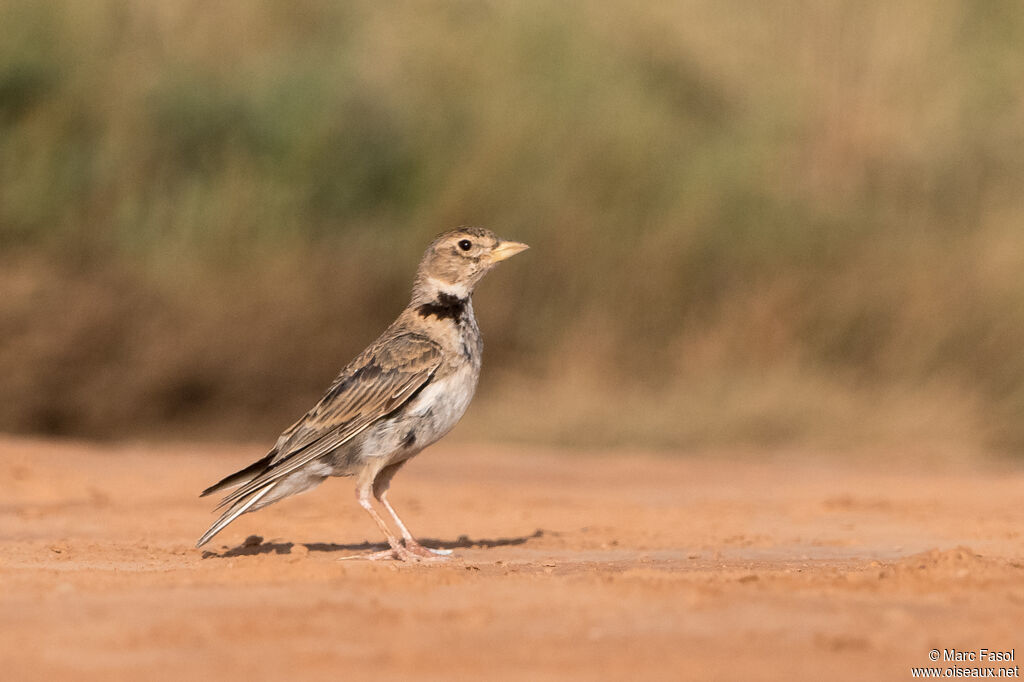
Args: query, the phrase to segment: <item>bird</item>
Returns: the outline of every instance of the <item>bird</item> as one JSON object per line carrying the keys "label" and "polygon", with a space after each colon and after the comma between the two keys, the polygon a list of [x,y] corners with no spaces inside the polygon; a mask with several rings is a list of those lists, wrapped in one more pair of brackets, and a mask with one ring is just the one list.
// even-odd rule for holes
{"label": "bird", "polygon": [[[390,547],[367,558],[424,561],[443,559],[445,552],[428,549],[416,541],[387,498],[392,478],[413,457],[448,433],[463,416],[474,394],[480,373],[483,343],[470,299],[477,284],[495,265],[529,248],[526,244],[501,238],[482,227],[462,227],[439,234],[428,246],[417,269],[409,303],[390,326],[339,373],[318,403],[283,433],[264,457],[203,490],[201,497],[232,488],[216,508],[225,511],[195,543],[199,549],[238,517],[265,507],[287,497],[313,489],[329,477],[354,477],[357,503],[369,513]],[[391,517],[401,536],[400,541],[371,503],[375,498]]]}

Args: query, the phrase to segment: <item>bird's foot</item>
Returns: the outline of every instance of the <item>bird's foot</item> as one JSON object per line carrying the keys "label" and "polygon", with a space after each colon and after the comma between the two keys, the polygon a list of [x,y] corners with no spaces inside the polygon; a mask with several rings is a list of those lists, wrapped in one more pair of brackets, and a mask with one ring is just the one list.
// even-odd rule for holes
{"label": "bird's foot", "polygon": [[396,559],[395,551],[391,549],[386,550],[380,551],[367,555],[363,554],[350,555],[341,557],[337,561],[363,560],[374,561]]}
{"label": "bird's foot", "polygon": [[433,549],[425,547],[415,540],[406,538],[405,541],[405,549],[416,556],[420,557],[423,560],[447,560],[451,558],[452,550],[448,549]]}
{"label": "bird's foot", "polygon": [[414,541],[412,545],[399,546],[367,555],[353,555],[342,557],[338,561],[355,560],[366,560],[370,561],[393,560],[408,562],[412,563],[445,561],[450,559],[451,550],[433,550],[422,546]]}

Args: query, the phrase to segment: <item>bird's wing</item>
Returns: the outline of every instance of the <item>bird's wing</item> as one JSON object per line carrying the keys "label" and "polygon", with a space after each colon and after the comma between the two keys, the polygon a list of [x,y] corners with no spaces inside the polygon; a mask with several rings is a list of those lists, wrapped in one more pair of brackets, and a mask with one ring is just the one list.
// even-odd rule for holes
{"label": "bird's wing", "polygon": [[343,370],[317,405],[281,435],[275,448],[276,452],[267,469],[225,498],[219,506],[230,504],[255,490],[280,479],[319,457],[329,453],[350,440],[378,420],[394,412],[431,380],[443,360],[440,346],[423,336],[412,333],[401,333],[378,342],[366,350]]}

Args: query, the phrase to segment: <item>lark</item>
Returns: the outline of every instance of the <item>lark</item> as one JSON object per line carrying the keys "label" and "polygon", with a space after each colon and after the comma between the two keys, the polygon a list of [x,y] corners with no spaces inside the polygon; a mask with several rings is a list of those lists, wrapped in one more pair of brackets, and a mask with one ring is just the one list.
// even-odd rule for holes
{"label": "lark", "polygon": [[[409,304],[381,336],[343,369],[322,398],[308,413],[283,433],[265,457],[204,490],[201,496],[236,487],[216,508],[226,510],[196,543],[199,548],[241,515],[261,509],[280,500],[314,488],[329,477],[354,477],[358,503],[368,512],[385,537],[390,548],[366,558],[392,558],[405,561],[435,560],[444,556],[419,544],[390,504],[387,491],[394,476],[406,462],[449,432],[464,414],[474,394],[481,368],[482,340],[470,299],[476,285],[496,264],[528,248],[526,244],[502,239],[484,228],[468,227],[442,233],[429,245],[418,268]],[[371,503],[374,497],[390,515],[401,536],[400,541]]]}

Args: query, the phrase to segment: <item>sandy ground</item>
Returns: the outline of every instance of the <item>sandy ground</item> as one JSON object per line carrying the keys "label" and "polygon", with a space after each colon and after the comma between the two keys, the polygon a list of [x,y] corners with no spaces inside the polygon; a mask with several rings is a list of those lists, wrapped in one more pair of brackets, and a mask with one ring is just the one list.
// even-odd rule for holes
{"label": "sandy ground", "polygon": [[[312,492],[241,519],[200,552],[191,545],[214,517],[196,491],[261,454],[259,446],[103,446],[0,438],[0,676],[5,680],[347,679],[516,680],[905,680],[912,666],[928,666],[930,649],[1024,651],[1024,471],[1003,467],[853,465],[774,456],[770,461],[705,456],[587,455],[506,447],[435,446],[395,478],[394,503],[426,543],[456,550],[446,564],[415,565],[338,559],[374,549],[376,528],[355,502],[350,481],[333,480]],[[1017,666],[1016,662],[941,665]]]}

